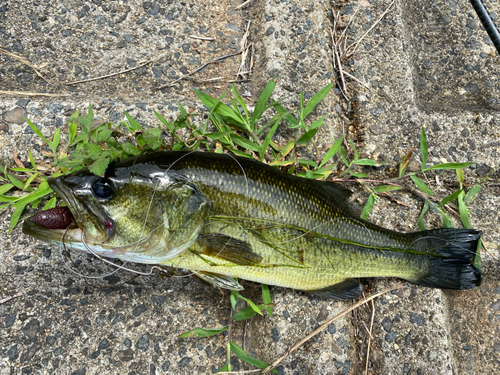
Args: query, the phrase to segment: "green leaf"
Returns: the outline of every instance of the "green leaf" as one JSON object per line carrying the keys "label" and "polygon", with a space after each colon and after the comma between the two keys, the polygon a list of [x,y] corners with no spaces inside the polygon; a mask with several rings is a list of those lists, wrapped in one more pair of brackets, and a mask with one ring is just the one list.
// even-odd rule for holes
{"label": "green leaf", "polygon": [[434,194],[433,192],[421,179],[414,175],[411,175],[411,178],[417,187],[423,192],[428,195],[433,196]]}
{"label": "green leaf", "polygon": [[221,368],[217,370],[217,373],[222,372],[228,372],[232,369],[230,369],[230,365],[228,364],[225,365],[221,367]]}
{"label": "green leaf", "polygon": [[314,161],[306,159],[300,159],[299,162],[302,166],[307,167],[317,168],[318,167],[316,163]]}
{"label": "green leaf", "polygon": [[454,227],[454,223],[453,222],[447,214],[439,207],[430,201],[429,202],[430,206],[431,205],[441,214],[443,222],[443,227],[447,228],[451,228]]}
{"label": "green leaf", "polygon": [[154,150],[158,149],[162,144],[161,134],[161,130],[158,128],[154,128],[144,131],[143,136],[147,144]]}
{"label": "green leaf", "polygon": [[2,195],[6,193],[12,189],[15,185],[11,183],[6,183],[8,184],[0,185],[0,195]]}
{"label": "green leaf", "polygon": [[[235,314],[232,318],[236,321],[240,321],[248,319],[258,313],[250,306]],[[265,305],[258,305],[256,306],[260,309],[258,310],[263,310],[267,308],[267,306]]]}
{"label": "green leaf", "polygon": [[93,155],[100,155],[102,152],[100,145],[93,143],[86,143],[83,147],[86,152],[90,157]]}
{"label": "green leaf", "polygon": [[28,152],[30,163],[31,164],[34,171],[37,171],[37,168],[36,163],[32,154],[30,150],[28,148]]}
{"label": "green leaf", "polygon": [[260,151],[260,147],[256,144],[249,140],[236,134],[232,134],[231,137],[232,141],[236,144],[244,148],[244,149],[253,151],[259,153]]}
{"label": "green leaf", "polygon": [[[233,95],[236,99],[242,108],[244,112],[247,119],[249,118],[249,115],[247,107],[243,99],[239,94],[235,85],[233,83],[232,87]],[[256,130],[252,128],[250,128],[253,130]]]}
{"label": "green leaf", "polygon": [[339,150],[341,146],[341,144],[344,138],[344,135],[337,140],[335,142],[330,148],[325,155],[321,163],[320,162],[320,167],[322,166],[336,154]]}
{"label": "green leaf", "polygon": [[424,202],[424,204],[421,212],[417,220],[417,224],[418,224],[420,230],[422,231],[426,230],[425,224],[424,221],[424,216],[428,209],[429,205],[429,201],[426,199]]}
{"label": "green leaf", "polygon": [[[249,299],[245,297],[244,297],[237,292],[235,292],[235,294],[238,298],[243,300],[247,302],[250,306],[257,314],[262,315],[262,313],[261,311],[254,302]],[[234,307],[233,308],[234,310]]]}
{"label": "green leaf", "polygon": [[18,223],[26,205],[27,204],[19,204],[19,200],[16,204],[14,204],[15,209],[11,217],[9,230],[7,234],[11,234],[13,230],[16,226]]}
{"label": "green leaf", "polygon": [[233,311],[235,309],[239,294],[234,290],[231,290],[230,296],[230,300]]}
{"label": "green leaf", "polygon": [[71,122],[69,123],[68,132],[68,144],[71,145],[73,144],[73,141],[75,138],[77,131],[78,124],[75,122]]}
{"label": "green leaf", "polygon": [[50,143],[47,138],[45,138],[41,132],[36,125],[35,125],[27,118],[25,118],[26,121],[35,134],[39,136],[45,143],[50,146]]}
{"label": "green leaf", "polygon": [[462,223],[464,227],[470,229],[471,225],[469,219],[469,212],[464,202],[465,193],[462,190],[462,193],[458,196],[458,200],[459,212]]}
{"label": "green leaf", "polygon": [[275,161],[270,162],[269,165],[272,166],[285,166],[293,164],[297,162],[297,160],[293,159],[293,160]]}
{"label": "green leaf", "polygon": [[457,179],[460,184],[463,184],[464,182],[464,173],[462,168],[458,168],[457,170],[456,168]]}
{"label": "green leaf", "polygon": [[177,337],[207,337],[217,335],[227,330],[228,330],[229,326],[223,326],[225,327],[214,328],[210,329],[198,328],[193,329],[182,334]]}
{"label": "green leaf", "polygon": [[37,171],[36,173],[32,174],[26,181],[24,185],[23,190],[28,191],[33,191],[33,187],[32,189],[30,186],[33,181],[39,174]]}
{"label": "green leaf", "polygon": [[8,196],[0,195],[0,202],[15,202],[19,200],[21,199],[18,197],[12,196]]}
{"label": "green leaf", "polygon": [[101,154],[97,160],[92,163],[89,167],[89,171],[94,174],[98,176],[103,176],[111,160],[109,156],[109,152],[106,151]]}
{"label": "green leaf", "polygon": [[352,164],[358,165],[371,166],[381,166],[386,164],[388,163],[384,161],[382,162],[378,162],[374,160],[370,159],[357,159],[352,161]]}
{"label": "green leaf", "polygon": [[333,86],[334,82],[332,82],[321,89],[312,97],[305,107],[302,113],[302,119],[305,119],[326,96]]}
{"label": "green leaf", "polygon": [[378,193],[392,191],[401,190],[402,188],[403,187],[388,185],[382,185],[373,188],[373,191]]}
{"label": "green leaf", "polygon": [[324,120],[327,116],[326,114],[315,121],[310,125],[309,130],[316,129],[316,128],[320,128],[323,124]]}
{"label": "green leaf", "polygon": [[350,167],[350,163],[351,164],[347,158],[347,153],[345,149],[341,146],[339,149],[339,155],[340,155],[342,160],[347,167]]}
{"label": "green leaf", "polygon": [[24,168],[14,167],[15,168],[10,168],[11,171],[20,172],[34,173],[34,170],[28,168]]}
{"label": "green leaf", "polygon": [[43,210],[47,210],[55,207],[56,205],[56,197],[54,197],[49,200],[49,202],[48,200],[44,206]]}
{"label": "green leaf", "polygon": [[441,163],[443,164],[438,164],[436,165],[425,169],[424,171],[434,170],[449,169],[454,169],[465,168],[475,163]]}
{"label": "green leaf", "polygon": [[422,166],[422,168],[420,169],[425,170],[426,168],[427,161],[428,155],[428,147],[425,132],[424,128],[422,126],[421,131],[420,144],[421,148]]}
{"label": "green leaf", "polygon": [[478,270],[481,270],[481,258],[480,251],[482,246],[481,239],[479,239],[478,242],[478,246],[476,250],[476,254],[474,259],[473,264]]}
{"label": "green leaf", "polygon": [[283,115],[284,120],[289,124],[289,129],[292,129],[300,127],[300,125],[292,114],[281,106],[279,103],[275,102],[274,101],[272,105],[277,112]]}
{"label": "green leaf", "polygon": [[266,137],[262,145],[262,147],[260,151],[260,155],[261,161],[265,161],[264,160],[265,153],[274,134],[277,129],[278,125],[279,125],[280,121],[276,121],[275,125],[271,128]]}
{"label": "green leaf", "polygon": [[248,158],[253,159],[253,156],[249,154],[235,148],[231,147],[227,148],[236,155],[239,156]]}
{"label": "green leaf", "polygon": [[318,129],[312,129],[303,134],[298,140],[296,144],[299,145],[304,144],[308,142],[314,137],[317,132]]}
{"label": "green leaf", "polygon": [[239,125],[240,128],[245,129],[241,121],[241,115],[234,112],[231,108],[220,101],[227,93],[227,92],[223,94],[219,100],[215,99],[204,93],[200,91],[195,89],[195,93],[205,106],[209,108],[211,112],[217,113],[223,116],[228,117],[237,123],[234,125]]}
{"label": "green leaf", "polygon": [[209,133],[204,134],[204,136],[210,139],[210,140],[215,141],[225,137],[230,134],[234,133],[234,131],[231,130],[225,131]]}
{"label": "green leaf", "polygon": [[442,199],[440,202],[440,206],[443,206],[451,202],[455,199],[457,198],[457,196],[463,192],[463,190],[459,190],[455,192]]}
{"label": "green leaf", "polygon": [[261,93],[257,102],[255,106],[254,112],[250,118],[250,124],[253,130],[258,120],[259,120],[266,109],[267,102],[274,90],[276,84],[275,80],[269,80],[264,89]]}
{"label": "green leaf", "polygon": [[140,155],[142,152],[140,148],[132,144],[127,142],[122,145],[122,148],[124,152],[130,155]]}
{"label": "green leaf", "polygon": [[113,130],[104,128],[97,133],[97,137],[96,141],[99,143],[104,142],[108,140],[112,134]]}
{"label": "green leaf", "polygon": [[[263,302],[267,305],[271,305],[272,303],[271,297],[268,285],[266,284],[261,284],[262,290],[262,292]],[[271,318],[273,317],[272,308],[273,307],[269,306],[267,309],[268,313]]]}
{"label": "green leaf", "polygon": [[362,173],[357,173],[352,171],[348,171],[348,173],[352,176],[356,177],[357,178],[364,178],[369,177],[366,174]]}
{"label": "green leaf", "polygon": [[369,198],[368,198],[367,202],[364,207],[360,216],[363,219],[367,219],[369,215],[372,210],[375,203],[376,196],[374,194],[370,194]]}
{"label": "green leaf", "polygon": [[[252,365],[259,368],[264,369],[270,366],[266,363],[255,358],[251,356],[236,344],[234,342],[230,341],[230,348],[233,353],[243,361]],[[277,373],[279,372],[274,369],[270,372]]]}
{"label": "green leaf", "polygon": [[479,184],[477,184],[468,191],[464,199],[464,203],[467,205],[479,194],[481,187]]}
{"label": "green leaf", "polygon": [[19,189],[23,190],[25,184],[21,181],[13,176],[9,174],[7,174],[8,179],[10,180],[12,184],[13,184]]}
{"label": "green leaf", "polygon": [[142,131],[142,127],[141,126],[128,112],[124,111],[124,113],[127,119],[128,123],[127,125],[127,122],[123,122],[129,131],[129,132],[133,134],[136,131]]}
{"label": "green leaf", "polygon": [[52,142],[51,141],[49,145],[54,155],[55,157],[57,153],[57,148],[59,144],[60,138],[60,130],[59,128],[55,131]]}

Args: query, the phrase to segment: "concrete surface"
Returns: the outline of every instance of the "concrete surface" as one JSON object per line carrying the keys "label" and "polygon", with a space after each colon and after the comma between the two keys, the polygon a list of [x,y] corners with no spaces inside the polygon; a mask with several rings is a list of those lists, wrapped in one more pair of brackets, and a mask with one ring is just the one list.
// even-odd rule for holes
{"label": "concrete surface", "polygon": [[[256,0],[241,10],[234,9],[240,3],[228,1],[45,1],[0,2],[0,46],[38,65],[44,81],[28,66],[0,53],[1,90],[69,94],[63,98],[0,96],[0,158],[10,160],[15,147],[25,162],[28,148],[41,160],[42,144],[22,119],[26,115],[48,135],[58,126],[65,130],[69,115],[76,109],[84,110],[90,100],[99,118],[119,122],[124,109],[144,124],[156,124],[152,108],[173,118],[179,101],[187,108],[202,112],[203,107],[193,99],[193,87],[214,95],[226,91],[242,59],[236,54],[166,89],[154,90],[216,57],[236,52],[250,20],[249,39],[254,45],[252,80],[238,84],[251,105],[269,78],[279,77],[275,99],[286,97],[287,106],[297,104],[300,90],[309,96],[335,78],[329,30],[333,8],[342,12],[346,24],[360,6],[347,34],[351,41],[358,40],[390,4],[389,0],[346,3]],[[225,363],[226,335],[202,339],[176,337],[194,327],[215,327],[226,323],[229,312],[229,297],[184,277],[161,278],[157,276],[135,278],[123,272],[88,282],[63,264],[63,250],[31,240],[18,230],[7,236],[8,214],[1,215],[0,298],[23,294],[0,305],[0,370],[1,374],[211,373]],[[498,164],[500,127],[498,57],[467,1],[414,0],[396,5],[365,39],[345,69],[370,87],[349,83],[349,100],[342,98],[337,86],[317,113],[331,113],[320,137],[320,146],[331,144],[342,132],[365,148],[367,156],[391,162],[387,168],[369,172],[384,178],[419,140],[420,127],[426,128],[429,147],[429,163],[474,161],[476,165],[466,170],[467,183],[473,185]],[[490,252],[483,252],[484,283],[480,290],[461,292],[444,292],[410,285],[376,300],[368,371],[373,374],[498,374],[500,362],[499,173],[494,171],[471,206],[471,225],[482,230]],[[271,362],[322,322],[351,305],[272,287],[275,317],[252,318],[245,330],[244,323],[234,324],[233,340],[261,360]],[[371,304],[336,322],[285,360],[277,370],[286,374],[321,373],[356,374],[365,372]],[[373,222],[401,231],[414,231],[422,202],[412,196],[396,194],[399,204],[383,199],[369,217]],[[106,275],[113,271],[85,255],[72,254],[90,275]],[[128,69],[154,58],[158,60],[127,73],[69,87],[65,83]],[[433,188],[442,197],[457,187],[453,174],[441,173]],[[370,280],[365,283],[371,292],[396,283],[392,280]],[[245,295],[259,301],[259,286],[246,283]],[[440,226],[439,216],[430,211],[425,218],[429,226]],[[489,10],[499,15],[498,1],[485,2]],[[250,368],[233,358],[234,371]],[[356,195],[363,203],[368,195],[357,188]],[[288,133],[281,128],[277,141],[284,141]],[[215,38],[213,42],[195,39],[191,35]],[[215,82],[202,82],[213,77],[225,78]]]}

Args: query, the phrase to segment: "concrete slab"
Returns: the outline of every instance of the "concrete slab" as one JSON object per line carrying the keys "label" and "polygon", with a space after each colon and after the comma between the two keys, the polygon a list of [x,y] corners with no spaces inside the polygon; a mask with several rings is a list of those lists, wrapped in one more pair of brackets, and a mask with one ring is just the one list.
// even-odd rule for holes
{"label": "concrete slab", "polygon": [[[45,81],[24,64],[0,53],[1,90],[70,94],[65,97],[15,97],[4,94],[0,100],[0,159],[9,161],[15,146],[24,162],[29,148],[41,159],[42,144],[22,119],[25,114],[48,135],[57,127],[65,128],[69,114],[91,102],[98,117],[120,122],[124,109],[144,124],[155,124],[153,108],[170,118],[176,114],[178,102],[200,112],[203,107],[194,100],[193,87],[216,95],[226,90],[242,60],[237,54],[159,92],[155,89],[189,73],[211,59],[236,52],[250,20],[249,41],[255,44],[252,81],[238,84],[252,105],[268,79],[279,76],[275,99],[287,96],[287,105],[297,103],[300,90],[308,97],[335,77],[329,31],[331,5],[325,2],[257,0],[238,11],[239,2],[101,1],[88,2],[48,1],[4,1],[0,7],[0,38],[3,47],[37,65]],[[0,305],[0,373],[66,373],[70,374],[119,373],[211,373],[225,363],[226,335],[203,339],[181,339],[176,336],[194,327],[215,327],[226,323],[229,311],[229,299],[215,290],[198,285],[188,277],[143,277],[128,281],[132,275],[122,272],[88,283],[63,265],[63,250],[38,243],[17,230],[9,237],[4,229],[1,233],[0,270],[1,299],[19,292],[23,295]],[[420,128],[425,126],[430,150],[429,163],[476,161],[474,168],[467,168],[467,182],[471,184],[481,179],[498,163],[499,107],[498,60],[471,8],[465,0],[440,2],[419,0],[397,5],[363,41],[346,69],[371,88],[350,84],[350,101],[342,99],[339,89],[332,91],[318,113],[330,113],[319,142],[328,145],[342,132],[365,147],[366,155],[390,162],[390,167],[377,172],[382,178],[419,139]],[[479,291],[445,292],[410,285],[376,300],[369,364],[370,373],[497,373],[500,362],[499,250],[493,246],[483,256],[484,285]],[[272,288],[275,318],[253,318],[246,329],[242,322],[234,326],[233,340],[263,361],[271,362],[317,326],[350,305],[317,298],[280,288]],[[348,318],[339,321],[287,358],[278,369],[282,373],[364,373],[372,308],[364,307]],[[472,226],[483,230],[486,242],[499,246],[498,215],[499,206],[498,173],[494,173],[471,206]],[[382,200],[369,219],[386,227],[403,231],[413,231],[422,202],[407,195],[399,196],[405,206]],[[358,6],[359,10],[347,33],[352,42],[364,34],[388,6],[390,1],[340,3],[346,24]],[[74,255],[91,275],[106,275],[113,271],[88,256]],[[71,86],[65,83],[123,71],[155,57],[156,61],[121,75]],[[440,185],[432,185],[442,197],[455,188],[453,174],[439,174]],[[247,283],[245,295],[259,301],[259,286]],[[380,280],[367,283],[376,292],[395,281]],[[440,226],[438,214],[430,212],[426,222]],[[235,371],[250,368],[239,360],[231,360]],[[499,15],[498,2],[486,2],[487,7]],[[1,228],[8,228],[8,216],[1,217]],[[279,141],[290,135],[281,129]],[[222,76],[216,83],[203,80]],[[191,36],[216,38],[212,40],[195,39]]]}

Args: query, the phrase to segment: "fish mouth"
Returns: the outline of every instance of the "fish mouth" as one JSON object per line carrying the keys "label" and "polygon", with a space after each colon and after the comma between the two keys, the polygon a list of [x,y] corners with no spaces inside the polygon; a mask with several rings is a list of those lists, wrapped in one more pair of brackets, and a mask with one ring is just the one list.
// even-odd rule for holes
{"label": "fish mouth", "polygon": [[92,177],[97,176],[81,176],[77,173],[71,175],[48,179],[48,184],[55,193],[60,196],[67,206],[43,210],[28,218],[24,221],[22,230],[26,234],[50,243],[60,243],[62,242],[81,243],[83,234],[85,234],[85,238],[94,243],[103,243],[114,235],[116,228],[114,222],[103,209],[78,195],[78,191],[86,191],[90,185]]}

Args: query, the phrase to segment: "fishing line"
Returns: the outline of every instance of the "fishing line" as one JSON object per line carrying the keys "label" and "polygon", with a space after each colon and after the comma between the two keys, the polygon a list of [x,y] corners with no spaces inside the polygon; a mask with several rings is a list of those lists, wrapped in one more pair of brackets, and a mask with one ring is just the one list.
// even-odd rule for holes
{"label": "fishing line", "polygon": [[470,0],[470,2],[480,20],[491,40],[498,53],[500,54],[500,34],[498,29],[492,19],[489,13],[481,0]]}

